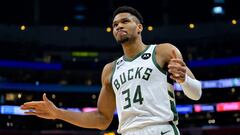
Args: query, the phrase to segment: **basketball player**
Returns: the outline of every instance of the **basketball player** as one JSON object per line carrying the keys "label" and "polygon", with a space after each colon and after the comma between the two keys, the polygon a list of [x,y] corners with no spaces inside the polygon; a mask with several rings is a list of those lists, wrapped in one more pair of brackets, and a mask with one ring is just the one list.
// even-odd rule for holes
{"label": "basketball player", "polygon": [[179,135],[179,132],[176,126],[178,118],[173,87],[173,81],[178,82],[181,86],[185,95],[191,99],[196,100],[200,99],[202,92],[200,83],[194,76],[184,62],[180,51],[174,46],[168,43],[147,45],[142,42],[141,33],[143,30],[143,21],[142,17],[138,11],[130,7],[124,6],[119,8],[114,12],[112,25],[113,27],[113,34],[117,42],[122,45],[124,55],[112,63],[106,64],[102,72],[101,83],[102,81],[102,86],[97,105],[97,111],[93,112],[73,112],[58,108],[43,93],[43,101],[35,101],[24,103],[20,108],[24,110],[32,110],[25,113],[47,119],[59,119],[84,128],[96,128],[102,130],[106,129],[112,121],[115,109],[117,109],[119,121],[118,133],[125,135]]}

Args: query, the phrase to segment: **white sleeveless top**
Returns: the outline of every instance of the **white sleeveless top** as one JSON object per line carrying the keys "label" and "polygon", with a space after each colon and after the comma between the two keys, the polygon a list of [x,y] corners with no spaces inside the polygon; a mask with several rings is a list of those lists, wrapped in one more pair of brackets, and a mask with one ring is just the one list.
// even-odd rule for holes
{"label": "white sleeveless top", "polygon": [[167,72],[162,69],[156,62],[155,49],[156,45],[149,45],[144,51],[137,55],[134,59],[130,60],[127,59],[123,56],[116,60],[111,80],[112,86],[114,90],[116,98],[116,104],[118,115],[119,122],[118,133],[122,133],[135,128],[141,128],[150,125],[155,125],[169,123],[167,122],[172,121],[177,124],[178,117],[176,111],[175,97],[174,94],[173,85],[168,82]]}

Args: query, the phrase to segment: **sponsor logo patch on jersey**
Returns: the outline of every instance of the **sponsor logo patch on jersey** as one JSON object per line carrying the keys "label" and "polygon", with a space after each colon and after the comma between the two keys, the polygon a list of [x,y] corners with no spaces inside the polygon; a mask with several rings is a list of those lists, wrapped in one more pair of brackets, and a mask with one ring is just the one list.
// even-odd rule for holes
{"label": "sponsor logo patch on jersey", "polygon": [[140,57],[145,60],[151,57],[151,53],[145,53]]}

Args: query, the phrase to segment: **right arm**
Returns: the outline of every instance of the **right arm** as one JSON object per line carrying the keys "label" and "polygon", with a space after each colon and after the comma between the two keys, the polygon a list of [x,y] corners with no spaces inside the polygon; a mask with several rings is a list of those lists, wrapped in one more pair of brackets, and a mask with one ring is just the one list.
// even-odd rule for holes
{"label": "right arm", "polygon": [[201,98],[202,92],[201,83],[197,80],[196,79],[190,69],[188,68],[183,60],[182,54],[181,53],[176,47],[171,44],[167,43],[157,46],[157,52],[156,50],[157,56],[157,61],[159,64],[160,65],[167,66],[168,68],[168,72],[171,74],[170,77],[173,81],[174,80],[180,84],[183,90],[184,94],[188,97],[193,100],[198,100]]}
{"label": "right arm", "polygon": [[36,116],[47,119],[59,119],[80,127],[87,128],[96,128],[102,130],[106,129],[110,124],[113,118],[114,113],[116,108],[115,99],[115,95],[111,85],[110,78],[112,71],[113,64],[111,63],[105,66],[103,70],[101,79],[102,85],[101,91],[98,100],[97,107],[97,111],[93,112],[74,112],[58,108],[49,100],[47,98],[45,94],[43,96],[43,101],[35,101],[24,103],[21,107],[21,109],[26,110],[33,110],[33,112],[26,112],[27,114]]}

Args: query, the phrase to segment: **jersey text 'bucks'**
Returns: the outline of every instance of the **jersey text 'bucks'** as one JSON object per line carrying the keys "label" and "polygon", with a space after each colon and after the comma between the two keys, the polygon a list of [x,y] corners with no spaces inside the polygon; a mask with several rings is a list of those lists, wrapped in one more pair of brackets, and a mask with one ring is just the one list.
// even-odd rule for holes
{"label": "jersey text 'bucks'", "polygon": [[123,56],[116,60],[111,81],[116,97],[116,104],[118,113],[119,123],[118,132],[121,133],[134,128],[139,128],[144,127],[150,125],[154,125],[168,123],[169,121],[173,121],[177,122],[177,117],[173,85],[168,82],[167,76],[167,72],[163,70],[160,66],[156,61],[155,51],[156,45],[149,45],[144,51],[139,54],[132,60],[127,59]]}

